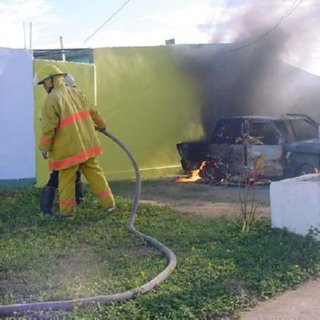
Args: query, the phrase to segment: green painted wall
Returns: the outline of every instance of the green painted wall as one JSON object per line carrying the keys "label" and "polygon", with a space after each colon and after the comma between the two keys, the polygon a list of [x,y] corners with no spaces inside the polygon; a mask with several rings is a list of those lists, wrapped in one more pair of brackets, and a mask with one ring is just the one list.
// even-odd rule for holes
{"label": "green painted wall", "polygon": [[[103,112],[107,121],[107,128],[125,144],[134,154],[141,169],[142,177],[157,177],[172,173],[180,173],[180,159],[176,149],[176,143],[185,140],[192,140],[203,137],[203,130],[200,119],[201,101],[197,85],[181,66],[171,47],[162,47],[111,48],[94,49],[94,61],[97,72],[97,105]],[[105,152],[101,158],[108,179],[126,179],[134,177],[131,165],[122,150],[111,142],[105,141]]]}
{"label": "green painted wall", "polygon": [[[96,75],[96,89],[97,105],[107,120],[107,129],[123,142],[132,152],[138,162],[143,178],[156,177],[181,173],[180,160],[175,144],[181,141],[198,139],[204,137],[200,117],[201,100],[197,83],[185,72],[171,47],[161,47],[125,48],[112,48],[94,49],[94,65],[68,62],[53,62],[64,71],[69,72],[75,77],[78,87],[86,93],[89,99],[94,102],[94,84]],[[104,153],[98,159],[109,180],[131,179],[135,177],[131,163],[124,152],[113,142],[101,134],[100,139],[104,148]],[[35,126],[37,143],[39,139],[40,110],[46,95],[42,87],[38,85],[35,89]],[[46,161],[42,159],[40,152],[37,149],[37,186],[46,184],[49,174]],[[40,60],[34,60],[35,70],[39,70],[47,61]]]}
{"label": "green painted wall", "polygon": [[[49,63],[58,66],[62,71],[70,73],[75,77],[78,88],[83,91],[90,100],[93,101],[95,100],[95,66],[92,64],[75,63],[67,62],[50,61],[42,60],[34,60],[34,72],[38,71],[45,65]],[[46,93],[42,86],[36,86],[34,90],[35,102],[35,117],[34,122],[36,137],[36,149],[35,153],[36,159],[36,186],[43,186],[47,182],[50,173],[48,167],[47,161],[43,159],[39,150],[38,149],[38,144],[40,136],[40,121],[41,109],[47,94]]]}

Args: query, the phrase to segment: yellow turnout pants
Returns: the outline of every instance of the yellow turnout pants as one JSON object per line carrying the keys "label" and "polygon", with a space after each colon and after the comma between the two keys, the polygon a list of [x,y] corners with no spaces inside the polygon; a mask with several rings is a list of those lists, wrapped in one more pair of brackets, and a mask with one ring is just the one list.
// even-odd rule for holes
{"label": "yellow turnout pants", "polygon": [[115,205],[115,203],[113,195],[103,171],[100,167],[95,156],[84,162],[74,166],[65,169],[59,170],[59,197],[60,213],[65,214],[70,214],[75,211],[76,203],[75,189],[76,171],[79,170],[83,173],[89,184],[91,188],[98,198],[102,206],[111,207]]}

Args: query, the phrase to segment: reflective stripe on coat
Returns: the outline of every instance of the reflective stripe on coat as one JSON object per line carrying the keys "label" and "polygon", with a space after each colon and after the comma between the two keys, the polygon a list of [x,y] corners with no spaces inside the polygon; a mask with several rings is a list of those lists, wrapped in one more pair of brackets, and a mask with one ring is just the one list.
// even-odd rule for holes
{"label": "reflective stripe on coat", "polygon": [[55,170],[64,169],[85,161],[90,158],[98,155],[102,153],[102,148],[98,139],[94,126],[101,128],[105,128],[105,121],[103,117],[96,107],[92,106],[81,92],[74,88],[67,87],[62,83],[58,83],[46,98],[41,115],[41,135],[39,149],[42,151],[49,151],[49,168]]}

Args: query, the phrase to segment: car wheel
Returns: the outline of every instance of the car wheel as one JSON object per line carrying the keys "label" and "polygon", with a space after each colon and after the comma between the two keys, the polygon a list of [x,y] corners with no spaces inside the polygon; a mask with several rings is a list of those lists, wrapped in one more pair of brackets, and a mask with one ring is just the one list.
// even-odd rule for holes
{"label": "car wheel", "polygon": [[200,170],[199,175],[203,178],[209,179],[216,182],[220,182],[222,179],[226,179],[226,175],[224,171],[223,173],[223,168],[221,167],[215,163],[210,163],[210,162],[207,164]]}
{"label": "car wheel", "polygon": [[207,165],[205,166],[201,169],[200,174],[203,178],[213,179],[215,177],[216,173],[216,168],[215,168],[212,166]]}

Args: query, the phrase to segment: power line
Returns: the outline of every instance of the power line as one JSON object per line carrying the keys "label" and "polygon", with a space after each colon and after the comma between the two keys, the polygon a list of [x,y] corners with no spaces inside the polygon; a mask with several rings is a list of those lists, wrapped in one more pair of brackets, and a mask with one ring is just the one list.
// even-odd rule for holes
{"label": "power line", "polygon": [[87,38],[85,40],[81,45],[81,46],[91,39],[95,34],[99,31],[110,21],[114,18],[114,16],[118,14],[130,1],[131,0],[127,0],[126,2],[121,5],[119,9],[118,9],[109,17],[107,19],[102,25],[98,28]]}
{"label": "power line", "polygon": [[223,52],[236,51],[241,50],[253,45],[259,41],[266,37],[281,25],[283,21],[289,17],[302,3],[305,0],[297,0],[293,2],[291,6],[279,20],[277,24],[254,40],[240,47],[223,51]]}

